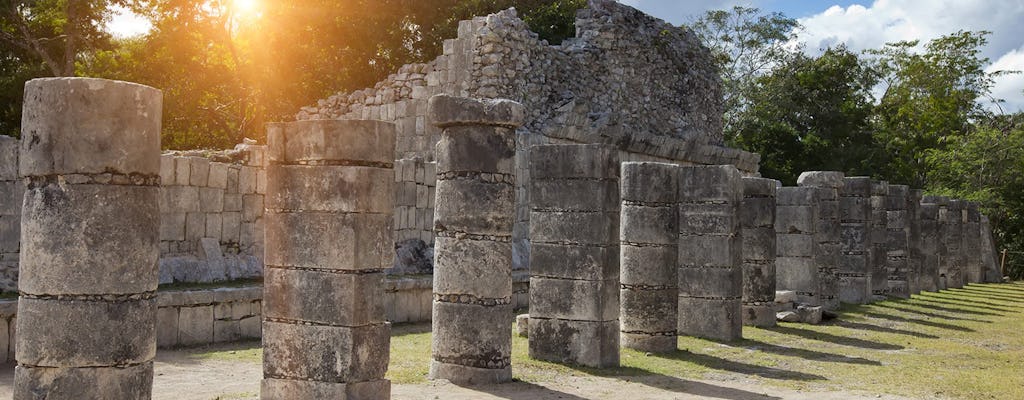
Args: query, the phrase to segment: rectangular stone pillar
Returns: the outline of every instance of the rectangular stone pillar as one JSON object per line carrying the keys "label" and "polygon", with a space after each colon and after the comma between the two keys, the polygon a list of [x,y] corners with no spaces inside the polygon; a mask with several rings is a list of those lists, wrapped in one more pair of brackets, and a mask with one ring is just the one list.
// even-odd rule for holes
{"label": "rectangular stone pillar", "polygon": [[595,367],[619,366],[619,169],[618,150],[610,145],[539,145],[530,148],[530,267],[531,271],[530,290],[529,356],[536,359]]}
{"label": "rectangular stone pillar", "polygon": [[819,204],[817,225],[815,231],[815,238],[817,245],[815,256],[815,262],[818,269],[819,278],[821,306],[826,310],[837,310],[840,304],[839,284],[838,277],[841,248],[840,237],[839,200],[840,191],[844,185],[844,173],[832,171],[809,171],[801,174],[798,178],[798,186],[818,188],[818,198]]}
{"label": "rectangular stone pillar", "polygon": [[815,259],[818,245],[815,236],[818,218],[819,201],[817,188],[801,187],[782,187],[777,190],[775,230],[776,236],[776,290],[796,292],[796,302],[812,306],[820,306],[820,277]]}
{"label": "rectangular stone pillar", "polygon": [[776,326],[774,301],[776,286],[776,234],[775,230],[776,202],[776,193],[778,181],[762,178],[744,177],[743,182],[744,195],[740,208],[740,217],[742,244],[742,266],[743,280],[742,303],[742,318],[745,325],[767,327]]}
{"label": "rectangular stone pillar", "polygon": [[950,199],[947,205],[945,214],[943,215],[944,229],[944,234],[943,241],[947,250],[946,259],[946,280],[947,288],[963,288],[965,277],[963,244],[964,240],[964,201],[959,199]]}
{"label": "rectangular stone pillar", "polygon": [[741,230],[739,219],[739,209],[743,196],[743,184],[741,175],[734,166],[681,166],[679,228],[679,281],[678,334],[721,340],[736,340],[742,337],[741,303],[742,299]]}
{"label": "rectangular stone pillar", "polygon": [[621,168],[620,272],[620,334],[621,346],[647,352],[671,352],[677,349],[676,333],[678,316],[678,235],[679,167],[671,164],[640,162],[625,162]]}
{"label": "rectangular stone pillar", "polygon": [[20,298],[18,302],[14,399],[150,399],[157,337],[155,331],[159,246],[159,207],[158,198],[162,96],[159,90],[132,83],[84,78],[46,78],[26,82],[22,123],[20,175],[29,186],[24,193],[21,226]]}
{"label": "rectangular stone pillar", "polygon": [[20,143],[18,139],[7,136],[0,136],[0,293],[17,293],[17,281],[20,246],[20,240],[21,210],[25,187],[24,183],[19,180],[18,169]]}
{"label": "rectangular stone pillar", "polygon": [[921,255],[921,263],[919,271],[920,276],[919,280],[922,291],[934,292],[944,288],[942,261],[944,250],[942,243],[942,224],[940,218],[940,205],[934,202],[937,198],[925,195],[918,206],[918,217],[920,233],[920,238],[917,246]]}
{"label": "rectangular stone pillar", "polygon": [[441,138],[437,145],[437,180],[434,221],[435,251],[432,317],[432,359],[428,378],[446,379],[456,384],[484,384],[511,381],[512,265],[512,233],[515,216],[515,130],[523,121],[526,112],[521,104],[505,100],[479,100],[438,95],[429,99],[428,112],[431,123],[443,129]]}
{"label": "rectangular stone pillar", "polygon": [[963,243],[964,267],[966,271],[965,278],[965,283],[980,283],[984,281],[984,273],[982,263],[982,247],[980,221],[981,216],[980,211],[980,205],[978,202],[968,201],[965,204],[965,213]]}
{"label": "rectangular stone pillar", "polygon": [[1000,269],[1000,262],[996,245],[992,232],[990,220],[986,215],[980,215],[981,253],[984,275],[984,282],[991,283],[1002,282],[1002,272]]}
{"label": "rectangular stone pillar", "polygon": [[905,185],[888,185],[888,194],[885,199],[886,219],[886,236],[885,247],[887,256],[888,284],[888,293],[889,297],[909,298],[916,288],[914,280],[909,251],[911,231],[910,220],[907,216],[913,215],[913,207],[910,201],[910,187]]}
{"label": "rectangular stone pillar", "polygon": [[[887,208],[886,204],[888,193],[888,182],[871,180],[871,212],[869,236],[870,251],[869,266],[871,274],[872,301],[883,300],[890,295],[889,282],[893,278],[888,268],[886,243],[887,237]],[[902,281],[901,291],[906,292],[905,277]]]}
{"label": "rectangular stone pillar", "polygon": [[924,256],[922,253],[921,242],[920,203],[924,191],[917,189],[908,189],[908,195],[906,203],[907,208],[904,219],[908,234],[907,239],[907,249],[908,281],[909,289],[911,294],[917,294],[925,290],[923,270],[923,262]]}
{"label": "rectangular stone pillar", "polygon": [[871,243],[872,215],[871,180],[867,177],[845,177],[843,190],[840,199],[841,243],[841,251],[838,277],[839,275],[840,298],[842,302],[854,304],[865,304],[871,301],[872,289],[872,252]]}
{"label": "rectangular stone pillar", "polygon": [[263,315],[263,378],[260,399],[339,398],[386,399],[390,397],[390,381],[383,378],[389,363],[390,324],[386,320],[383,301],[385,270],[393,264],[394,171],[392,151],[395,139],[394,124],[376,121],[334,120],[311,120],[268,125],[268,156],[265,224],[266,234]]}

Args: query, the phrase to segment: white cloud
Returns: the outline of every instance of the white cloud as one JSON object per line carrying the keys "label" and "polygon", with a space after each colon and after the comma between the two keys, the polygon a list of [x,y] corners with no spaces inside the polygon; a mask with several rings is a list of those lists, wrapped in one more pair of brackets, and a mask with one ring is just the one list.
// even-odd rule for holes
{"label": "white cloud", "polygon": [[[997,78],[993,92],[993,97],[1006,100],[1006,103],[1001,105],[1003,111],[1008,113],[1024,111],[1024,73],[1017,73],[1019,74],[1007,75]],[[1001,71],[1024,71],[1024,45],[1002,56],[986,69],[987,72]]]}

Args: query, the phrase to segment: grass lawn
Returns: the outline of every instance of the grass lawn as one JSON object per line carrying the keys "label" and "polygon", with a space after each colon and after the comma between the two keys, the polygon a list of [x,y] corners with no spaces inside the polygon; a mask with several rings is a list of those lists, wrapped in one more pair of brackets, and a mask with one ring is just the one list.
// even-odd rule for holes
{"label": "grass lawn", "polygon": [[[603,370],[572,367],[528,359],[526,338],[513,337],[513,370],[515,379],[530,382],[550,382],[569,375],[623,376],[660,375],[691,379],[731,379],[738,376],[755,376],[765,384],[816,391],[849,390],[923,398],[996,399],[1024,399],[1024,281],[1010,284],[986,284],[917,295],[908,300],[893,300],[862,306],[845,306],[837,319],[818,326],[786,323],[770,329],[744,327],[744,340],[727,343],[684,337],[679,338],[679,350],[671,354],[651,355],[623,349],[621,367]],[[406,324],[393,326],[389,378],[396,384],[425,383],[430,353],[430,324]],[[195,355],[204,358],[236,359],[240,362],[260,362],[260,350],[251,349],[201,353]]]}

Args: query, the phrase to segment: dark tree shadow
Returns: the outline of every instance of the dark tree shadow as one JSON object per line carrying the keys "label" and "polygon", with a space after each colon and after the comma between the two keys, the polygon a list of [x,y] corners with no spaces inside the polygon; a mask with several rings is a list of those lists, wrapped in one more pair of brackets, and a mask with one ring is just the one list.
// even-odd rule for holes
{"label": "dark tree shadow", "polygon": [[[878,313],[866,312],[863,314],[870,317],[914,324],[924,325],[944,329],[966,332],[975,332],[975,330],[968,328],[954,325],[919,319],[891,315]],[[991,322],[989,321],[978,321],[981,322]]]}
{"label": "dark tree shadow", "polygon": [[752,350],[776,354],[785,356],[798,357],[812,361],[844,363],[866,365],[882,365],[877,361],[861,358],[792,347],[781,346],[750,339],[743,339],[738,341],[724,342],[726,341],[718,342],[731,346],[748,348]]}
{"label": "dark tree shadow", "polygon": [[914,331],[885,327],[869,324],[837,319],[829,324],[832,325],[852,329],[873,331],[875,332],[895,334],[911,336],[920,338],[935,339],[939,338],[938,336]]}
{"label": "dark tree shadow", "polygon": [[[945,320],[954,320],[974,322],[985,323],[992,323],[988,320],[975,319],[964,317],[933,313],[910,308],[897,306],[896,304],[890,303],[876,303],[871,305],[873,306],[909,313],[915,314],[927,317]],[[945,312],[955,313],[955,311],[947,311]]]}
{"label": "dark tree shadow", "polygon": [[693,363],[710,368],[737,373],[757,376],[770,379],[807,381],[820,380],[827,380],[823,376],[795,371],[791,371],[782,369],[738,362],[709,355],[690,352],[686,350],[677,350],[671,353],[654,354],[653,356],[668,359]]}
{"label": "dark tree shadow", "polygon": [[901,350],[905,348],[902,346],[856,338],[840,336],[815,331],[780,325],[772,328],[764,328],[764,329],[783,334],[798,336],[809,339],[815,340],[848,346],[880,350]]}
{"label": "dark tree shadow", "polygon": [[[914,298],[915,301],[941,304],[962,307],[978,308],[996,312],[1008,313],[1016,311],[1005,308],[1002,308],[991,303],[979,301],[964,300],[960,300],[945,298],[923,296]],[[1007,306],[1011,308],[1016,306]]]}

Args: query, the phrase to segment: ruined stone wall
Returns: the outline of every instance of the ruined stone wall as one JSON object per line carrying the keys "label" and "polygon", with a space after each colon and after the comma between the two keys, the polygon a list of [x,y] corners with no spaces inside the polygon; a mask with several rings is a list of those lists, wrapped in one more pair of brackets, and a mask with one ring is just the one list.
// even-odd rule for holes
{"label": "ruined stone wall", "polygon": [[0,292],[13,292],[17,290],[17,285],[20,245],[20,225],[22,202],[24,186],[18,179],[19,143],[17,139],[5,136],[0,136]]}

